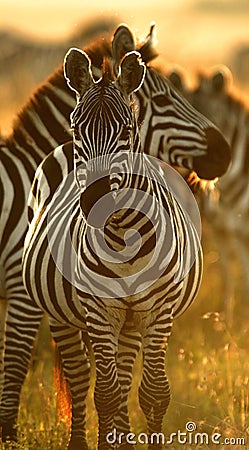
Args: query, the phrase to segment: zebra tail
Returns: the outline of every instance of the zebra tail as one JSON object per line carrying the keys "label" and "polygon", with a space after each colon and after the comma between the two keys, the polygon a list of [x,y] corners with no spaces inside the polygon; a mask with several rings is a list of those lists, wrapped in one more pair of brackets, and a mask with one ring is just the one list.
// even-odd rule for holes
{"label": "zebra tail", "polygon": [[57,420],[58,424],[62,422],[66,423],[70,428],[71,420],[71,397],[70,392],[67,381],[64,374],[61,355],[56,345],[55,348],[55,364],[53,377],[54,381],[54,385],[56,394],[56,402]]}

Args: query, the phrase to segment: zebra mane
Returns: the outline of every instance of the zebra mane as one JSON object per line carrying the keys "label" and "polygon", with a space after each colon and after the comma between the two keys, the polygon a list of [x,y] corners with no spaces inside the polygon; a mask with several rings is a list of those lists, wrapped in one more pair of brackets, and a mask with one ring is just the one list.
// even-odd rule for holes
{"label": "zebra mane", "polygon": [[100,69],[101,69],[105,59],[107,58],[111,58],[112,57],[111,36],[112,35],[104,35],[97,38],[88,46],[84,48],[84,50],[90,58],[92,65]]}
{"label": "zebra mane", "polygon": [[[93,41],[88,47],[84,48],[84,50],[90,58],[93,65],[101,69],[103,62],[104,57],[111,58],[112,54],[112,42],[111,44],[112,34],[106,35],[101,36]],[[143,41],[136,45],[136,49],[141,55],[143,61],[147,64],[158,56],[158,53],[155,48],[151,38],[150,40],[148,35]]]}
{"label": "zebra mane", "polygon": [[21,108],[15,117],[13,123],[12,130],[6,138],[8,145],[11,145],[11,142],[19,132],[20,125],[30,122],[30,111],[36,111],[39,116],[40,111],[44,108],[45,98],[52,90],[53,86],[55,86],[59,89],[66,91],[74,98],[74,94],[73,91],[69,90],[67,86],[63,72],[62,64],[42,83],[38,86]]}
{"label": "zebra mane", "polygon": [[101,84],[104,85],[108,84],[110,80],[111,81],[114,81],[115,77],[114,76],[113,66],[110,59],[106,57],[104,57],[101,69],[102,73],[102,77]]}

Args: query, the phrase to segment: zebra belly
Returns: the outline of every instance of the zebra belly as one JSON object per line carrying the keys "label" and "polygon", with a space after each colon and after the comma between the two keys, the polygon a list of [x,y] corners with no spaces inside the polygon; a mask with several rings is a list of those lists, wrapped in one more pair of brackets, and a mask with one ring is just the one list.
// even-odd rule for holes
{"label": "zebra belly", "polygon": [[[73,262],[71,269],[71,278],[62,274],[66,264],[57,264],[51,254],[51,248],[46,245],[45,257],[36,252],[36,245],[34,241],[32,246],[27,248],[25,256],[26,276],[26,285],[29,293],[37,305],[55,319],[84,330],[86,329],[86,314],[89,306],[100,301],[105,303],[109,311],[126,310],[135,313],[134,322],[139,329],[139,323],[144,323],[144,315],[153,317],[154,309],[158,310],[160,304],[160,309],[175,311],[179,314],[191,304],[197,293],[201,279],[201,256],[196,261],[189,272],[179,283],[174,280],[175,272],[171,270],[155,278],[156,273],[150,274],[150,272],[143,274],[144,264],[142,264],[142,270],[137,270],[141,267],[134,262],[118,265],[118,271],[115,264],[116,278],[108,278],[95,272],[84,271],[81,266],[79,272]],[[37,240],[37,249],[43,248]],[[64,243],[60,234],[60,244]]]}
{"label": "zebra belly", "polygon": [[[191,304],[197,293],[201,281],[202,269],[202,254],[200,250],[189,271],[179,280],[175,279],[177,265],[174,261],[174,245],[165,262],[166,266],[162,268],[155,263],[149,271],[152,254],[148,253],[144,258],[129,260],[123,263],[103,262],[99,259],[90,267],[89,263],[90,259],[85,250],[83,255],[87,260],[87,264],[79,256],[77,249],[78,231],[81,226],[85,231],[85,224],[82,225],[82,218],[74,220],[76,237],[70,235],[71,225],[71,208],[68,209],[68,218],[65,213],[65,209],[59,201],[63,214],[63,221],[58,221],[59,225],[56,230],[56,239],[53,235],[53,220],[48,221],[48,214],[43,215],[44,228],[39,220],[31,233],[30,241],[26,243],[24,259],[26,278],[26,287],[37,305],[57,320],[82,329],[86,328],[86,311],[91,303],[100,301],[104,302],[109,309],[129,310],[137,314],[137,319],[139,323],[144,314],[152,314],[154,309],[161,303],[163,309],[169,309],[178,315]],[[120,247],[116,246],[114,253],[116,257]],[[121,230],[119,235],[123,237]],[[48,224],[52,227],[50,231]]]}

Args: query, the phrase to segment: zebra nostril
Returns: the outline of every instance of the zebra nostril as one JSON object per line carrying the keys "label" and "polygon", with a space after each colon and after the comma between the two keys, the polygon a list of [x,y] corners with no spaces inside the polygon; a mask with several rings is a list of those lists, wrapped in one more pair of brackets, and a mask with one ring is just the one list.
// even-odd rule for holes
{"label": "zebra nostril", "polygon": [[193,167],[199,177],[201,178],[210,180],[223,175],[227,170],[231,160],[231,150],[229,145],[225,138],[220,131],[215,128],[210,127],[206,130],[207,144],[207,153],[203,156],[199,156],[194,158],[194,162]]}

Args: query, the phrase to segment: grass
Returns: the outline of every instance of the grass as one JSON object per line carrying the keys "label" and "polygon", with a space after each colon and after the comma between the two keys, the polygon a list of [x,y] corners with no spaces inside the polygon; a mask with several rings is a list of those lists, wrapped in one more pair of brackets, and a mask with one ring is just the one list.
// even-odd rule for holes
{"label": "grass", "polygon": [[[197,427],[196,432],[206,433],[210,438],[214,432],[222,434],[222,441],[226,438],[232,439],[233,445],[195,444],[172,444],[166,448],[184,450],[222,448],[241,449],[249,447],[235,441],[242,438],[247,442],[249,403],[249,368],[248,351],[249,337],[245,303],[242,296],[239,275],[236,280],[236,301],[233,312],[233,320],[228,324],[223,312],[222,295],[222,278],[220,272],[219,259],[210,231],[206,226],[204,237],[205,247],[205,266],[203,282],[198,298],[192,308],[175,322],[167,354],[166,369],[171,386],[172,398],[164,423],[163,431],[167,437],[178,430],[185,432],[186,422],[193,421]],[[69,434],[69,415],[67,410],[58,411],[57,395],[54,380],[54,351],[45,321],[40,333],[32,365],[23,389],[19,417],[20,443],[12,449],[27,450],[65,450]],[[137,400],[137,390],[141,374],[141,356],[134,367],[134,383],[130,398],[130,412],[132,424],[135,433],[145,432],[145,422]],[[87,426],[90,449],[95,449],[97,423],[97,419],[93,401],[93,381],[87,407],[88,420]],[[0,443],[0,450],[12,448]],[[137,446],[138,450],[145,449],[144,445]]]}

